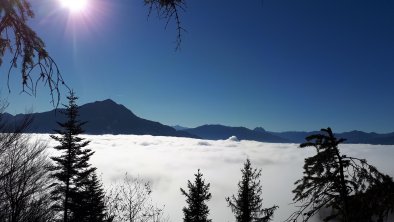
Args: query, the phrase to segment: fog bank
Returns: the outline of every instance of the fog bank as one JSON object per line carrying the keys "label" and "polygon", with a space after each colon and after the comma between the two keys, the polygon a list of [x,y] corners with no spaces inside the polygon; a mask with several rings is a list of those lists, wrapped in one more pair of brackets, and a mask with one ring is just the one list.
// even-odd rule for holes
{"label": "fog bank", "polygon": [[[185,198],[181,195],[180,187],[187,188],[187,180],[194,180],[194,175],[199,168],[204,175],[205,181],[211,183],[212,200],[208,202],[211,211],[210,218],[214,221],[235,221],[234,217],[226,203],[224,198],[237,193],[237,184],[241,177],[240,171],[246,158],[249,157],[253,167],[262,169],[262,178],[264,206],[269,207],[275,204],[280,207],[275,213],[274,221],[282,221],[288,217],[294,208],[291,204],[293,195],[292,191],[294,182],[302,176],[304,158],[314,154],[312,148],[300,149],[297,144],[283,144],[265,143],[252,141],[222,140],[215,141],[194,139],[154,136],[112,135],[83,135],[91,141],[89,148],[95,151],[90,162],[97,168],[102,177],[104,185],[108,186],[115,181],[121,180],[125,173],[134,176],[140,176],[152,182],[153,197],[158,206],[165,205],[165,211],[173,222],[182,221],[182,209],[185,205]],[[394,146],[366,145],[359,145],[345,144],[340,147],[342,153],[356,157],[367,159],[369,163],[376,166],[379,170],[392,176],[394,175],[394,163],[391,159],[394,155]],[[49,135],[36,135],[37,137],[48,140],[50,147],[57,145],[55,141],[49,139]]]}

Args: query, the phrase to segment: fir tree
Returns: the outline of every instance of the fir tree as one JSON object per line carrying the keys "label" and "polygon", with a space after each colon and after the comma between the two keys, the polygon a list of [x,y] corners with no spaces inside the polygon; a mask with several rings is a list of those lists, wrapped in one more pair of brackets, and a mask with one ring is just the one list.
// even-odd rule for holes
{"label": "fir tree", "polygon": [[344,155],[340,153],[339,146],[346,139],[337,139],[330,128],[320,130],[321,133],[309,136],[305,139],[308,141],[300,145],[301,148],[312,147],[317,151],[316,155],[305,159],[303,178],[295,182],[297,186],[292,192],[296,194],[293,200],[298,203],[298,210],[292,214],[286,221],[307,221],[314,215],[324,208],[330,209],[330,214],[324,218],[324,221],[337,220],[345,222],[377,221],[381,221],[385,220],[390,212],[393,212],[394,206],[394,185],[392,178],[379,172],[374,166],[368,164],[366,160]]}
{"label": "fir tree", "polygon": [[87,222],[101,222],[105,221],[106,216],[105,212],[106,210],[104,202],[104,197],[105,197],[101,182],[99,180],[95,172],[93,172],[86,182],[83,187],[80,187],[75,204],[77,205],[76,211],[74,212],[73,219],[74,221]]}
{"label": "fir tree", "polygon": [[244,165],[244,169],[241,169],[242,175],[242,180],[238,184],[239,189],[237,197],[234,196],[225,198],[228,204],[232,211],[235,215],[237,222],[263,222],[270,221],[272,217],[274,212],[278,207],[274,206],[270,208],[262,208],[262,187],[259,178],[261,175],[261,169],[255,169],[251,167],[250,159],[247,159]]}
{"label": "fir tree", "polygon": [[55,131],[58,135],[51,135],[51,138],[59,142],[60,144],[54,148],[63,153],[58,157],[52,157],[52,159],[55,163],[53,169],[53,177],[59,182],[54,184],[55,188],[52,194],[55,200],[60,203],[55,208],[63,213],[63,222],[73,221],[74,212],[78,210],[78,204],[76,204],[76,200],[80,199],[79,187],[87,186],[89,176],[95,169],[87,162],[92,154],[93,156],[93,151],[85,148],[90,142],[78,136],[84,132],[82,126],[87,122],[82,122],[78,120],[78,107],[76,103],[77,98],[71,90],[69,97],[67,97],[69,101],[68,105],[64,105],[66,109],[63,113],[66,115],[67,119],[64,123],[57,122],[61,129]]}
{"label": "fir tree", "polygon": [[195,176],[195,181],[193,185],[189,180],[188,183],[188,187],[189,191],[187,192],[181,188],[181,193],[187,197],[186,201],[188,206],[183,208],[184,216],[184,222],[211,222],[211,219],[208,219],[209,211],[208,207],[205,202],[211,199],[211,194],[209,191],[210,184],[205,184],[205,180],[202,179],[203,174],[198,169],[198,173]]}

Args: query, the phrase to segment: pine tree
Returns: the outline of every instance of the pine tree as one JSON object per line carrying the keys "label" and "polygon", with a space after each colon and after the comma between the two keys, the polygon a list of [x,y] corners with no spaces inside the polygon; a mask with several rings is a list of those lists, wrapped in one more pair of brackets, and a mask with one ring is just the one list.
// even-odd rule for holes
{"label": "pine tree", "polygon": [[74,213],[73,218],[74,221],[85,222],[101,222],[105,221],[106,213],[105,215],[106,210],[104,202],[104,191],[100,182],[95,172],[93,172],[86,182],[83,187],[80,187],[75,204],[77,205],[76,210]]}
{"label": "pine tree", "polygon": [[297,185],[293,192],[296,196],[292,199],[298,204],[298,208],[296,212],[292,213],[286,221],[307,221],[314,215],[324,208],[328,208],[331,212],[328,216],[324,218],[324,221],[337,220],[345,222],[378,221],[383,221],[394,208],[394,184],[390,176],[382,174],[373,166],[368,164],[366,160],[344,155],[340,153],[339,146],[346,139],[337,139],[330,128],[320,130],[321,133],[309,136],[305,139],[308,141],[300,145],[301,148],[312,147],[317,151],[316,155],[305,159],[303,178],[294,183]]}
{"label": "pine tree", "polygon": [[205,180],[202,179],[203,174],[202,174],[199,169],[197,174],[195,174],[195,181],[193,185],[189,180],[188,183],[188,187],[189,191],[187,192],[181,188],[181,193],[187,197],[186,201],[188,206],[183,208],[184,216],[184,222],[211,222],[211,219],[208,219],[209,211],[208,207],[205,202],[211,200],[211,194],[209,191],[210,184],[205,184]]}
{"label": "pine tree", "polygon": [[97,222],[108,221],[104,219],[107,217],[106,212],[105,201],[104,203],[105,193],[102,184],[95,173],[94,172],[89,180],[89,183],[86,190],[88,199],[87,200],[87,205],[89,209],[88,210],[88,218],[87,222]]}
{"label": "pine tree", "polygon": [[238,193],[237,197],[234,196],[225,198],[228,204],[232,211],[235,215],[237,222],[263,222],[270,221],[272,217],[274,212],[278,207],[274,206],[270,208],[262,208],[262,187],[259,178],[261,175],[261,169],[255,169],[251,167],[250,159],[247,159],[244,165],[244,169],[241,169],[242,175],[242,180],[238,184]]}
{"label": "pine tree", "polygon": [[52,194],[54,196],[54,200],[60,202],[55,208],[63,213],[63,221],[66,222],[73,221],[73,214],[79,208],[75,200],[80,199],[79,188],[87,185],[89,176],[95,169],[88,162],[89,158],[94,152],[85,148],[90,142],[78,136],[84,132],[82,126],[87,122],[82,122],[78,120],[78,107],[76,103],[77,98],[72,90],[67,98],[69,101],[68,105],[64,105],[66,109],[63,113],[66,115],[67,119],[64,123],[57,122],[61,129],[55,131],[58,135],[51,135],[51,138],[59,142],[61,144],[53,148],[62,152],[61,156],[51,158],[55,163],[54,167],[52,168],[53,176],[59,182],[54,184],[55,188]]}

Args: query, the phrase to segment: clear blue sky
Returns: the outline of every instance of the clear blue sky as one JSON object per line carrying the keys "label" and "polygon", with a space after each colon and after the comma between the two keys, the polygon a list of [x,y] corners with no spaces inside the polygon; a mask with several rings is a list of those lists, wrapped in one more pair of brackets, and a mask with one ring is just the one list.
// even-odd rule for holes
{"label": "clear blue sky", "polygon": [[[184,126],[193,127],[209,123],[218,123],[231,126],[262,127],[272,131],[295,130],[315,130],[329,126],[339,132],[356,129],[365,131],[394,132],[394,1],[388,0],[373,1],[353,0],[247,0],[187,0],[187,9],[182,15],[182,26],[188,30],[182,37],[181,51],[175,51],[176,31],[172,21],[165,30],[165,21],[157,19],[155,14],[147,18],[148,11],[141,0],[91,0],[89,15],[85,16],[77,15],[69,16],[67,11],[60,8],[56,0],[40,0],[35,3],[36,17],[31,23],[46,43],[47,49],[58,64],[65,79],[80,98],[80,104],[109,98],[128,107],[138,116],[171,125],[179,124]],[[19,95],[20,87],[18,79],[11,84],[11,95],[7,93],[3,65],[0,79],[2,96],[11,101],[9,112],[20,113],[32,107],[34,111],[44,111],[52,109],[47,89],[41,87],[37,99],[24,95]]]}

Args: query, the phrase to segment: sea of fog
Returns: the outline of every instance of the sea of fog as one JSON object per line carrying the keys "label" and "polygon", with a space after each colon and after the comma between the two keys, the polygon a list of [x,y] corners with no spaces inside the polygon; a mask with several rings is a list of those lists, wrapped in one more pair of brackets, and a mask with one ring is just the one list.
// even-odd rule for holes
{"label": "sea of fog", "polygon": [[[302,176],[303,159],[314,154],[312,148],[306,149],[300,149],[297,144],[262,143],[253,141],[219,140],[215,141],[183,138],[152,136],[118,135],[83,135],[92,142],[88,147],[96,152],[91,158],[91,162],[98,170],[106,187],[110,186],[114,181],[121,181],[126,172],[132,176],[139,176],[148,180],[152,183],[154,202],[159,206],[165,205],[165,213],[170,217],[170,221],[175,222],[182,221],[182,209],[185,205],[185,198],[181,195],[180,188],[187,189],[187,180],[194,181],[194,175],[199,168],[204,175],[205,180],[211,184],[212,199],[208,203],[210,210],[210,218],[216,222],[236,221],[226,203],[225,198],[237,193],[237,184],[241,177],[241,169],[245,160],[249,157],[253,167],[263,169],[261,178],[263,189],[264,207],[270,207],[277,204],[280,208],[275,212],[274,221],[284,221],[294,209],[292,202],[294,182]],[[374,165],[382,172],[394,176],[394,146],[368,145],[357,145],[345,144],[340,147],[342,153],[352,156],[367,159],[370,164]],[[40,134],[34,136],[48,141],[50,147],[57,145],[55,141],[49,139],[49,135]],[[51,148],[49,152],[54,153]]]}

